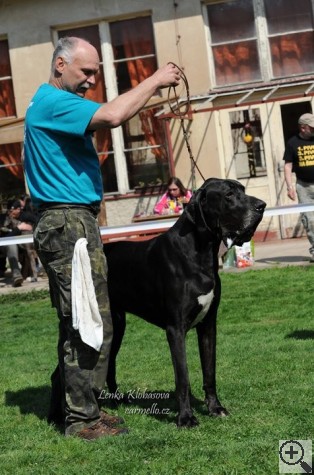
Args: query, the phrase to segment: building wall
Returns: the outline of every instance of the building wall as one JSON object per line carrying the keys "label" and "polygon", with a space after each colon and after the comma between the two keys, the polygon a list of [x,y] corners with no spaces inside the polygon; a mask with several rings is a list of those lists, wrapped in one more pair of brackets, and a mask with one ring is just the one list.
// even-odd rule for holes
{"label": "building wall", "polygon": [[[211,88],[206,31],[202,14],[201,2],[197,0],[181,0],[174,2],[167,0],[91,0],[87,3],[80,0],[72,0],[70,7],[66,7],[63,0],[7,0],[0,3],[0,35],[8,38],[18,117],[23,117],[31,97],[39,85],[48,80],[53,49],[53,29],[97,23],[102,20],[117,20],[148,13],[152,14],[157,54],[159,65],[172,61],[179,65],[184,71],[188,79],[191,96],[205,96]],[[195,186],[200,186],[207,177],[236,178],[234,170],[230,164],[232,160],[232,148],[228,110],[208,111],[193,114],[192,119],[183,121],[188,131],[188,138],[194,159],[200,171],[195,170]],[[249,193],[265,200],[268,206],[288,204],[283,184],[282,161],[284,145],[280,108],[280,102],[260,105],[268,173],[267,177],[255,178],[242,181]],[[185,143],[179,119],[169,121],[176,175],[180,177],[186,186],[193,187],[193,177],[191,173],[191,159]],[[128,198],[119,200],[115,197],[106,201],[108,226],[130,223],[138,208],[138,199],[133,195]],[[282,227],[292,231],[297,225],[298,216],[293,215],[280,219],[264,219],[259,229],[278,235]],[[144,201],[144,208],[150,212],[157,197],[148,196]],[[167,90],[163,90],[163,96],[166,106]],[[292,99],[289,103],[301,101],[299,99]],[[177,91],[184,95],[185,91]]]}
{"label": "building wall", "polygon": [[[207,54],[204,29],[199,2],[195,1],[178,2],[178,8],[173,8],[173,2],[166,0],[152,0],[148,2],[144,0],[98,1],[83,2],[82,0],[73,0],[70,8],[64,8],[64,0],[40,0],[8,0],[0,6],[0,34],[8,37],[10,49],[10,55],[18,117],[23,116],[30,100],[34,92],[41,83],[48,80],[53,49],[52,34],[53,28],[61,28],[80,24],[84,25],[96,23],[102,20],[116,20],[151,13],[154,25],[155,39],[159,65],[172,61],[184,68],[189,80],[191,91],[195,94],[206,91],[209,86],[209,77],[205,70],[200,75],[199,64],[207,64]],[[179,40],[176,34],[176,16],[180,17]],[[165,90],[162,94],[167,98]]]}

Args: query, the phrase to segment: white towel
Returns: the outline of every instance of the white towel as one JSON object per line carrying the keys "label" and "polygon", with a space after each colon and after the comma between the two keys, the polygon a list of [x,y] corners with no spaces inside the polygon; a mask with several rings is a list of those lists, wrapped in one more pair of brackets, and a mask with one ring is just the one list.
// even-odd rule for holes
{"label": "white towel", "polygon": [[82,341],[99,352],[103,341],[103,325],[97,302],[92,278],[90,261],[87,249],[87,239],[81,238],[76,241],[72,262],[72,282],[71,286],[72,302],[72,316],[73,328],[79,331]]}

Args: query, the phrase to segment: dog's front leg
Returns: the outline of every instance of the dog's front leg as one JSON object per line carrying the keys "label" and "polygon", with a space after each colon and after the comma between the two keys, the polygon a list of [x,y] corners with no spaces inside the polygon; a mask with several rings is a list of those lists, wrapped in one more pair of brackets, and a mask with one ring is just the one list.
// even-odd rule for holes
{"label": "dog's front leg", "polygon": [[208,408],[209,414],[215,416],[224,416],[228,415],[228,411],[222,406],[217,396],[216,389],[216,314],[211,313],[203,322],[197,325],[197,331],[200,355],[203,377],[203,388],[205,392],[205,403]]}
{"label": "dog's front leg", "polygon": [[185,341],[185,334],[172,327],[168,327],[166,331],[168,341],[171,353],[174,370],[176,391],[176,394],[179,406],[179,412],[177,422],[178,427],[192,427],[198,425],[198,422],[192,411],[190,401],[190,385],[189,381],[187,363]]}

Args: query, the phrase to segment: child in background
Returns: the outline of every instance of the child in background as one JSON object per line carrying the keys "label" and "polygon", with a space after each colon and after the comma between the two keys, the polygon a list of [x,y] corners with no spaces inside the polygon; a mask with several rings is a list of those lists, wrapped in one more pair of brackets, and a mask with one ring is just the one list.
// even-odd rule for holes
{"label": "child in background", "polygon": [[154,208],[154,213],[162,215],[167,214],[177,214],[182,213],[183,209],[183,205],[189,202],[192,195],[191,191],[186,189],[179,178],[171,177],[168,182],[167,187],[167,192],[163,195]]}

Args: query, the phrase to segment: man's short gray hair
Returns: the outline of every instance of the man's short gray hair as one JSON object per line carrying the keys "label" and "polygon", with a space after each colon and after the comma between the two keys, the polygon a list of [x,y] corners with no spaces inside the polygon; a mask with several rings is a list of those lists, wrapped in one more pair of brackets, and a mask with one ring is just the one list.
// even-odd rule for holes
{"label": "man's short gray hair", "polygon": [[52,74],[55,70],[55,63],[57,58],[61,56],[65,59],[66,62],[71,63],[73,50],[75,50],[80,39],[76,37],[64,37],[59,39],[56,47],[53,54],[51,65],[51,68]]}

